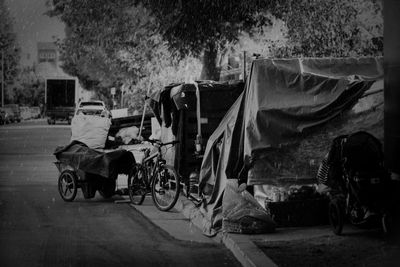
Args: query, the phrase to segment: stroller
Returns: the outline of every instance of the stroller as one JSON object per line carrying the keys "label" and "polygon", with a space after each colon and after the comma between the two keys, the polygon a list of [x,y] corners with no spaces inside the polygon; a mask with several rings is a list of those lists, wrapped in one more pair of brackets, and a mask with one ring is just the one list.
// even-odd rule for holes
{"label": "stroller", "polygon": [[319,183],[326,185],[330,188],[329,194],[330,200],[328,209],[329,211],[329,220],[334,233],[338,235],[342,233],[344,223],[347,220],[352,224],[362,228],[370,228],[378,226],[381,221],[385,233],[389,232],[392,224],[390,209],[390,205],[393,204],[389,173],[385,169],[383,165],[384,159],[381,142],[372,135],[364,131],[360,131],[350,135],[343,135],[334,139],[329,152],[321,164],[317,176]]}

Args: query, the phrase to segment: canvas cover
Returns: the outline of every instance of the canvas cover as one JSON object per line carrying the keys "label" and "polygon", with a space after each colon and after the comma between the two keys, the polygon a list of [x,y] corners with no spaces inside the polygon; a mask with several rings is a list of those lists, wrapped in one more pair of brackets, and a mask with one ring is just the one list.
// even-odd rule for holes
{"label": "canvas cover", "polygon": [[348,116],[349,112],[372,85],[383,77],[382,58],[356,58],[322,59],[309,58],[311,59],[260,59],[253,62],[244,93],[238,98],[208,141],[201,168],[199,189],[204,198],[202,210],[206,218],[205,224],[206,234],[213,234],[221,224],[221,208],[222,198],[227,179],[244,177],[248,176],[248,184],[278,184],[282,181],[291,181],[301,178],[312,178],[322,155],[316,152],[325,150],[335,134],[346,130],[346,125],[350,122],[359,127],[375,129],[383,126],[379,120],[383,118],[382,104],[372,112],[382,112],[382,117],[374,116],[374,120],[366,119],[360,121],[360,117],[370,116],[365,112],[358,116]]}
{"label": "canvas cover", "polygon": [[129,174],[135,163],[135,159],[132,153],[122,149],[105,152],[89,148],[87,145],[78,141],[72,141],[70,144],[64,147],[59,147],[55,150],[54,154],[57,160],[72,167],[75,170],[79,170],[84,172],[101,176],[105,178],[116,179],[118,174]]}

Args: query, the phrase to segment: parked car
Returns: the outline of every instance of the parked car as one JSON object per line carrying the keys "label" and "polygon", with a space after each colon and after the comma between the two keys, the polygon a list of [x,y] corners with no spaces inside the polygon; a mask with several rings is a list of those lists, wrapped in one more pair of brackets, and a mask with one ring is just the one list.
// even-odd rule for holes
{"label": "parked car", "polygon": [[31,115],[33,119],[37,119],[41,117],[41,111],[39,106],[32,106],[34,107],[30,107],[30,109]]}
{"label": "parked car", "polygon": [[30,108],[27,106],[21,106],[20,109],[21,118],[24,120],[26,120],[31,119],[32,115],[31,116]]}
{"label": "parked car", "polygon": [[78,107],[75,112],[75,115],[82,115],[80,114],[89,115],[109,116],[110,116],[110,112],[107,109],[103,101],[83,101],[78,104]]}
{"label": "parked car", "polygon": [[10,119],[8,114],[4,108],[0,108],[0,123],[1,125],[10,123]]}
{"label": "parked car", "polygon": [[17,122],[17,118],[15,114],[11,108],[9,107],[5,107],[3,108],[5,112],[7,115],[8,123],[12,123]]}
{"label": "parked car", "polygon": [[13,118],[13,122],[20,122],[21,120],[21,112],[18,104],[7,104],[3,106],[11,112],[8,113],[12,114]]}

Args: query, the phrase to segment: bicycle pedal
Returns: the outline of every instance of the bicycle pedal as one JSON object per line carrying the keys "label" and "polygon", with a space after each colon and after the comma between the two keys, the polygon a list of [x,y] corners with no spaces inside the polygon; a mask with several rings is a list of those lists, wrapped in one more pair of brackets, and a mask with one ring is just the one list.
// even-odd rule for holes
{"label": "bicycle pedal", "polygon": [[199,207],[202,202],[202,201],[201,199],[194,196],[190,194],[188,197],[188,199],[192,201],[195,205],[195,206]]}

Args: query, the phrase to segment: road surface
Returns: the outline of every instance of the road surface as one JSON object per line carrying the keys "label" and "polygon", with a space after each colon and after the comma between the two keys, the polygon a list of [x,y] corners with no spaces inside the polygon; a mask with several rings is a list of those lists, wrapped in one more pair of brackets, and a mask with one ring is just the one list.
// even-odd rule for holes
{"label": "road surface", "polygon": [[177,240],[156,226],[128,204],[114,204],[115,197],[110,200],[104,200],[97,195],[95,199],[85,200],[80,191],[75,202],[67,203],[61,200],[56,188],[58,172],[53,163],[55,159],[52,153],[57,146],[69,144],[70,130],[68,125],[47,126],[44,121],[0,126],[0,266],[208,266],[240,266],[233,256],[222,244],[212,243],[201,243]]}

